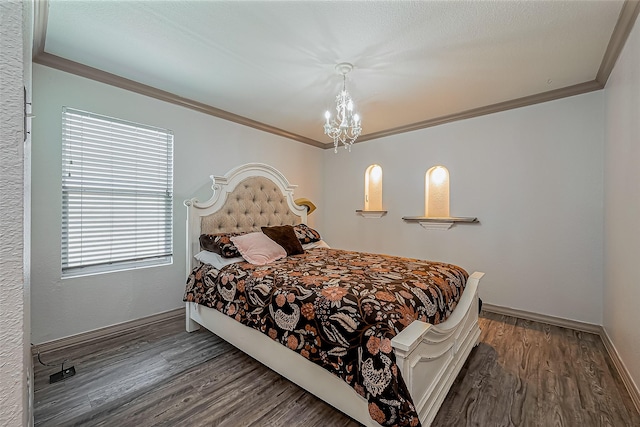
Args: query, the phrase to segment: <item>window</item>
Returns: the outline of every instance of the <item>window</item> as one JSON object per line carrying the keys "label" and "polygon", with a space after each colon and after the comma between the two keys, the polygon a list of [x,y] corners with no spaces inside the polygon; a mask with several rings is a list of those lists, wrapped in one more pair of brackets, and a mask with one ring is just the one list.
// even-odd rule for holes
{"label": "window", "polygon": [[137,124],[65,107],[62,113],[62,275],[65,277],[163,264],[172,263],[173,151],[173,134],[168,130]]}

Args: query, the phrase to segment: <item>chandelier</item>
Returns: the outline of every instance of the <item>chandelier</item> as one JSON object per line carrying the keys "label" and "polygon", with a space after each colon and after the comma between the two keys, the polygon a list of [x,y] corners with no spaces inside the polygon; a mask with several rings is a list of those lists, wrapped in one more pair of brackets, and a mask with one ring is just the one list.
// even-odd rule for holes
{"label": "chandelier", "polygon": [[341,142],[350,153],[352,145],[361,133],[361,123],[359,115],[354,112],[354,104],[352,99],[346,89],[346,76],[353,68],[352,64],[346,63],[339,63],[335,68],[337,72],[343,76],[343,89],[336,97],[336,110],[337,114],[332,121],[330,111],[325,111],[325,116],[324,133],[333,139],[334,145],[334,152],[337,153],[338,147]]}

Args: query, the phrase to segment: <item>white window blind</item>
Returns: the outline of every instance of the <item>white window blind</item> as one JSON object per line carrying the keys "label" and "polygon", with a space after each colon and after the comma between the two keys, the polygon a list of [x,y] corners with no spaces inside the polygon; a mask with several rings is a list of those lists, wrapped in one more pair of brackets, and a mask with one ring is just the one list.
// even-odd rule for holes
{"label": "white window blind", "polygon": [[64,107],[63,111],[62,130],[62,276],[71,276],[168,263],[172,260],[173,134],[167,130],[138,124]]}

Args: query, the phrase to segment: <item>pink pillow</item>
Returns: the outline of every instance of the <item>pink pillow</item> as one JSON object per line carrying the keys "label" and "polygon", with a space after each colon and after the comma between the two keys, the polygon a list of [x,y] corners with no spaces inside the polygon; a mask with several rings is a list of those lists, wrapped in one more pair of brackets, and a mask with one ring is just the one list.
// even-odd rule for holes
{"label": "pink pillow", "polygon": [[238,236],[231,237],[231,240],[245,260],[255,265],[263,265],[288,256],[285,249],[276,243],[263,233],[259,231]]}

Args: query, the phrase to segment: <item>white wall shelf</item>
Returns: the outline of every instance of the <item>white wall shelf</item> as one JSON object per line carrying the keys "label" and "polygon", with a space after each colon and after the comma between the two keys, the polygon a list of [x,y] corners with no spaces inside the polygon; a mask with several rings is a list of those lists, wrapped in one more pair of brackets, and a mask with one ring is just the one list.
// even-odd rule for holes
{"label": "white wall shelf", "polygon": [[424,228],[428,230],[446,230],[450,229],[454,225],[460,223],[480,223],[476,217],[403,217],[402,219],[407,222],[418,223]]}
{"label": "white wall shelf", "polygon": [[356,213],[366,218],[380,218],[388,213],[386,210],[379,210],[381,211],[375,210],[356,210]]}

